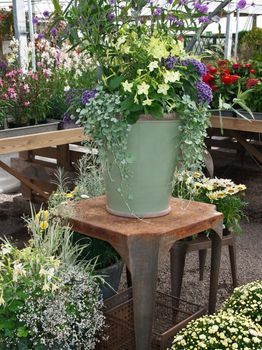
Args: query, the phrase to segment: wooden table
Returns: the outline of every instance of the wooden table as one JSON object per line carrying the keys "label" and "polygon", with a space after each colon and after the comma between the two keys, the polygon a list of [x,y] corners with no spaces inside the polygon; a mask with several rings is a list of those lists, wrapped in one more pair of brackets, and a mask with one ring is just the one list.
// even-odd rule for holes
{"label": "wooden table", "polygon": [[[235,139],[238,143],[242,145],[247,152],[261,162],[262,162],[262,155],[261,151],[254,146],[254,145],[247,141],[245,137],[243,136],[243,132],[256,133],[262,133],[262,120],[247,120],[243,118],[237,117],[239,118],[229,117],[222,117],[222,126],[223,130],[230,130],[230,137]],[[221,122],[219,116],[211,116],[211,124],[213,129],[221,129]]]}
{"label": "wooden table", "polygon": [[[60,215],[68,219],[74,230],[86,235],[107,241],[118,251],[131,273],[132,278],[134,315],[136,342],[136,350],[151,350],[152,325],[154,310],[155,293],[157,281],[158,261],[160,251],[168,252],[176,241],[211,228],[215,232],[213,236],[213,246],[217,249],[213,249],[212,259],[220,259],[221,251],[221,241],[223,226],[223,214],[216,212],[214,205],[171,198],[171,212],[167,215],[159,218],[145,219],[122,218],[109,214],[105,208],[105,197],[104,196],[65,205],[60,208]],[[218,283],[219,265],[217,265],[217,269],[212,271],[210,283],[217,287]],[[213,288],[209,299],[215,301],[217,288]]]}

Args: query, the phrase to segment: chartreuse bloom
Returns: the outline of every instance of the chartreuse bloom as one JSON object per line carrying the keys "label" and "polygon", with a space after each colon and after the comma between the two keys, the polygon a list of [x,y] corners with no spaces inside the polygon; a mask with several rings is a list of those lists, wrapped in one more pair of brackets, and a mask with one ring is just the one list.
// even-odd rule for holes
{"label": "chartreuse bloom", "polygon": [[167,95],[167,93],[170,87],[168,84],[160,84],[158,87],[158,88],[157,92],[162,94]]}
{"label": "chartreuse bloom", "polygon": [[148,95],[148,90],[149,92],[150,85],[149,85],[144,82],[142,82],[142,84],[137,85],[137,94],[140,95],[145,94],[143,95]]}
{"label": "chartreuse bloom", "polygon": [[152,99],[147,98],[147,99],[143,101],[142,105],[146,106],[146,105],[150,106],[154,100]]}
{"label": "chartreuse bloom", "polygon": [[180,72],[176,71],[177,72],[170,71],[166,71],[163,75],[165,83],[173,83],[177,81],[181,81],[180,80],[181,75]]}
{"label": "chartreuse bloom", "polygon": [[155,59],[159,59],[166,58],[169,56],[169,53],[166,47],[166,45],[164,41],[162,39],[158,38],[152,37],[149,42],[147,50],[150,55],[152,55]]}
{"label": "chartreuse bloom", "polygon": [[159,67],[159,65],[158,61],[152,61],[148,66],[150,72],[151,72],[155,69]]}
{"label": "chartreuse bloom", "polygon": [[127,79],[126,81],[122,82],[122,85],[125,92],[130,92],[132,91],[133,83],[129,83]]}

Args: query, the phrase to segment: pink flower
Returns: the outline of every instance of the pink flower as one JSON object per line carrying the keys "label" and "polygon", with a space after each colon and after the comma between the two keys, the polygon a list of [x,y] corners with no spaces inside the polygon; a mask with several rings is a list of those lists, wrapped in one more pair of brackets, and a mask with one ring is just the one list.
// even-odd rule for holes
{"label": "pink flower", "polygon": [[44,76],[48,77],[50,74],[50,73],[49,69],[44,69],[43,72]]}
{"label": "pink flower", "polygon": [[37,73],[33,73],[32,75],[32,79],[36,81],[38,80],[38,76]]}
{"label": "pink flower", "polygon": [[25,103],[24,101],[24,106],[27,107],[31,104],[29,103],[31,102],[27,101]]}
{"label": "pink flower", "polygon": [[3,81],[1,77],[0,80],[0,87],[3,87]]}
{"label": "pink flower", "polygon": [[37,65],[38,67],[42,67],[43,66],[43,62],[38,62]]}

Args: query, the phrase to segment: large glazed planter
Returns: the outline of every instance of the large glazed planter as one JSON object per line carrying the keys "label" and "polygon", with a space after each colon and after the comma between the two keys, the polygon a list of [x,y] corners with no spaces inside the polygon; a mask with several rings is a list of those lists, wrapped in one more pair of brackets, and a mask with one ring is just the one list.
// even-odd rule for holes
{"label": "large glazed planter", "polygon": [[131,159],[128,165],[127,174],[127,178],[124,177],[114,159],[113,154],[108,152],[107,159],[108,157],[105,173],[105,177],[107,201],[107,210],[111,213],[118,216],[147,218],[148,217],[156,217],[168,214],[170,210],[169,204],[172,185],[172,179],[178,158],[180,137],[179,128],[179,122],[176,118],[175,114],[166,114],[162,120],[158,120],[154,119],[150,116],[141,116],[138,122],[132,125],[128,138],[127,147],[127,156]]}

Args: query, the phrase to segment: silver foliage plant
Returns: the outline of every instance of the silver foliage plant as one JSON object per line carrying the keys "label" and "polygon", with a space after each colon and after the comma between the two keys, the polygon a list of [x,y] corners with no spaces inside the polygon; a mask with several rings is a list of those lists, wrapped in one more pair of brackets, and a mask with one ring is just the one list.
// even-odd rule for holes
{"label": "silver foliage plant", "polygon": [[104,317],[101,311],[103,303],[100,294],[100,290],[95,277],[91,274],[87,274],[85,270],[76,266],[70,265],[66,265],[59,270],[57,285],[58,287],[55,293],[47,293],[44,295],[35,295],[32,298],[33,291],[28,291],[29,296],[21,310],[20,317],[20,321],[24,323],[28,329],[32,330],[31,340],[33,348],[68,350],[78,350],[83,349],[94,350],[97,340],[97,335],[104,325]]}

